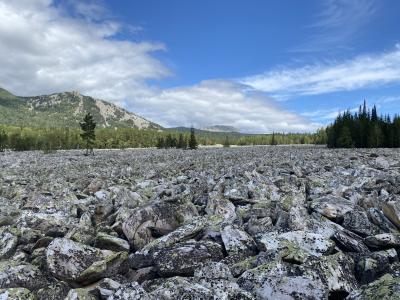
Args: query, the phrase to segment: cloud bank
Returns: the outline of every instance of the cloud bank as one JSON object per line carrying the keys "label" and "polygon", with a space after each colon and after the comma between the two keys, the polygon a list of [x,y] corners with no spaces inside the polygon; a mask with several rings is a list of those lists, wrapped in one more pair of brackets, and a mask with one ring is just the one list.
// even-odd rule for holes
{"label": "cloud bank", "polygon": [[75,90],[85,94],[111,101],[164,126],[207,126],[215,124],[231,125],[248,132],[295,131],[313,131],[317,125],[296,114],[285,111],[276,106],[270,98],[255,92],[248,92],[249,88],[233,81],[223,80],[206,81],[192,86],[161,90],[147,82],[167,78],[170,74],[170,70],[152,54],[156,51],[165,51],[166,47],[162,43],[141,41],[122,40],[115,38],[127,25],[103,18],[107,13],[103,8],[90,2],[68,0],[55,2],[50,0],[0,0],[0,86],[20,95],[33,95]]}

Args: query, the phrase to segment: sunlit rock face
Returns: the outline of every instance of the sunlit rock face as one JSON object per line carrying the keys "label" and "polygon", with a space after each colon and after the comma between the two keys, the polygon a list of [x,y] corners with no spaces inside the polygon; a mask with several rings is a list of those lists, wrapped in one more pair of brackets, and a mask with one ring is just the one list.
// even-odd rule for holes
{"label": "sunlit rock face", "polygon": [[334,150],[318,147],[265,146],[216,149],[200,149],[195,151],[150,149],[146,150],[97,151],[95,157],[88,157],[77,151],[61,151],[50,154],[40,152],[0,153],[0,299],[290,299],[396,299],[400,290],[400,152],[388,149]]}

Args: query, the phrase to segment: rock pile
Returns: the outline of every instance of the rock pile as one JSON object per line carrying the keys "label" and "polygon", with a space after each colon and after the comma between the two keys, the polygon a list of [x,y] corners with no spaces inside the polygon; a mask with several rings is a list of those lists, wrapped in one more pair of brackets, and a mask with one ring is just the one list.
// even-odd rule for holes
{"label": "rock pile", "polygon": [[333,150],[317,147],[276,147],[205,149],[195,151],[159,150],[99,151],[95,157],[84,157],[81,153],[70,151],[47,154],[36,152],[0,154],[0,299],[65,299],[69,300],[104,299],[346,299],[368,300],[400,299],[400,152],[396,150]]}

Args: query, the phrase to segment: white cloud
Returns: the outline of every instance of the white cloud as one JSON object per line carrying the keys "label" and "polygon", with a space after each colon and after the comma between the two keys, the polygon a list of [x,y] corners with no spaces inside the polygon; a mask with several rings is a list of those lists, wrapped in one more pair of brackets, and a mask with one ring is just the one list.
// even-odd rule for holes
{"label": "white cloud", "polygon": [[152,97],[146,98],[135,102],[143,109],[146,107],[154,108],[145,113],[151,118],[159,120],[163,125],[174,126],[184,125],[189,126],[202,127],[213,124],[227,124],[241,129],[242,131],[263,133],[275,131],[286,132],[296,132],[313,131],[322,125],[310,122],[296,114],[282,110],[274,104],[273,100],[259,93],[249,91],[248,87],[231,81],[221,80],[209,80],[193,86],[168,89]]}
{"label": "white cloud", "polygon": [[[123,101],[129,96],[147,95],[151,90],[146,84],[146,80],[163,78],[169,74],[169,70],[159,61],[152,56],[152,52],[166,49],[162,43],[124,41],[111,39],[120,29],[122,25],[114,22],[106,21],[99,21],[93,22],[83,18],[72,18],[60,7],[55,6],[51,0],[22,0],[10,1],[0,0],[0,63],[2,67],[0,74],[0,84],[18,94],[27,95],[55,92],[67,90],[77,90],[95,96],[99,96],[116,101]],[[80,12],[91,7],[79,5]],[[100,13],[98,8],[93,10],[96,14]]]}
{"label": "white cloud", "polygon": [[[312,124],[296,114],[284,111],[273,104],[271,100],[253,92],[248,92],[249,88],[231,81],[206,81],[197,85],[163,90],[147,84],[148,80],[161,79],[169,75],[169,70],[151,53],[166,49],[162,43],[122,41],[115,38],[116,34],[123,29],[125,25],[112,21],[102,20],[106,12],[92,2],[85,2],[70,0],[57,5],[51,0],[0,0],[0,86],[10,90],[19,95],[33,95],[72,90],[120,104],[131,110],[165,126],[193,125],[200,127],[217,124],[231,125],[245,131],[258,132],[285,131],[308,131],[316,128],[318,124]],[[72,6],[76,11],[72,14],[68,13]]]}
{"label": "white cloud", "polygon": [[308,65],[300,68],[283,68],[279,70],[268,71],[262,74],[240,79],[239,81],[252,87],[255,89],[274,94],[279,98],[286,99],[296,95],[314,95],[342,91],[348,91],[379,86],[387,84],[400,82],[400,49],[396,46],[394,50],[376,55],[370,55],[360,56],[350,60],[339,62],[324,63],[312,65]]}

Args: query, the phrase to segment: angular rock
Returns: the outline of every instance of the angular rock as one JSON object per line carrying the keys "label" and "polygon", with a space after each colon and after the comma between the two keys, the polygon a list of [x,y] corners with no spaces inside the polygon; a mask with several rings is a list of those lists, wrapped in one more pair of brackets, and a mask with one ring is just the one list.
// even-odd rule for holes
{"label": "angular rock", "polygon": [[278,251],[288,247],[292,247],[304,250],[307,254],[314,256],[319,256],[331,253],[335,245],[333,241],[323,236],[323,235],[305,231],[292,231],[279,234],[280,233],[274,232],[266,233],[258,237],[258,244],[259,244],[266,249],[262,250],[273,250]]}
{"label": "angular rock", "polygon": [[40,270],[36,267],[30,264],[9,260],[0,260],[0,288],[25,288],[31,291],[37,290],[48,284],[46,278]]}
{"label": "angular rock", "polygon": [[164,235],[176,229],[182,224],[198,214],[193,204],[185,203],[187,204],[178,205],[166,202],[161,202],[157,203],[153,203],[137,209],[133,213],[122,225],[122,229],[125,235],[135,250],[140,250],[147,244],[162,235]]}
{"label": "angular rock", "polygon": [[154,254],[154,259],[155,265],[159,274],[164,277],[177,275],[186,276],[193,276],[195,269],[203,263],[211,261],[218,261],[223,258],[222,247],[217,243],[209,241],[202,241],[198,242],[194,241],[189,241],[175,245],[169,248],[165,248],[158,251]]}
{"label": "angular rock", "polygon": [[399,229],[400,229],[400,205],[399,201],[389,201],[382,204],[382,210],[385,216]]}
{"label": "angular rock", "polygon": [[239,229],[239,228],[229,225],[224,227],[221,231],[221,237],[225,248],[228,253],[228,255],[233,256],[239,259],[250,256],[255,255],[257,251],[257,247],[252,237],[248,235],[245,231]]}
{"label": "angular rock", "polygon": [[[144,289],[136,282],[131,282],[133,283],[128,283],[120,286],[118,290],[112,295],[107,298],[107,300],[148,300],[155,299],[150,297]],[[157,298],[160,299],[162,298]]]}
{"label": "angular rock", "polygon": [[119,271],[120,266],[127,260],[128,253],[124,252],[114,253],[112,252],[106,253],[96,248],[77,243],[73,241],[63,238],[57,238],[46,248],[46,258],[48,270],[57,278],[71,282],[79,282],[90,283],[102,278],[111,276]]}
{"label": "angular rock", "polygon": [[396,234],[384,233],[382,234],[375,235],[373,236],[369,236],[364,239],[365,244],[369,247],[373,249],[380,249],[396,247],[400,247],[400,234]]}
{"label": "angular rock", "polygon": [[25,288],[9,288],[7,289],[0,289],[0,299],[3,300],[35,300],[35,297],[33,293],[29,290]]}
{"label": "angular rock", "polygon": [[359,290],[354,291],[345,299],[352,300],[395,300],[400,299],[399,294],[400,296],[400,278],[393,278],[390,274],[386,274],[375,281],[367,285],[362,286]]}
{"label": "angular rock", "polygon": [[126,240],[101,232],[99,232],[96,237],[95,241],[95,245],[97,248],[109,250],[118,252],[119,251],[125,251],[129,252],[130,247],[128,242]]}

